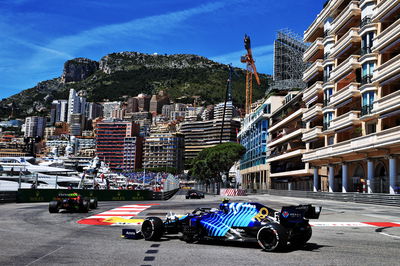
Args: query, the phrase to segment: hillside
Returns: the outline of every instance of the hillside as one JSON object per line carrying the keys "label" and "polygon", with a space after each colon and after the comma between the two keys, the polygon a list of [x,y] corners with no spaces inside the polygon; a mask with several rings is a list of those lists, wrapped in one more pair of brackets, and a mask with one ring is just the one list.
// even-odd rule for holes
{"label": "hillside", "polygon": [[[214,62],[204,57],[193,55],[152,55],[133,52],[123,52],[106,55],[98,62],[84,58],[78,58],[65,62],[62,76],[54,79],[41,82],[34,87],[23,91],[0,102],[0,117],[5,118],[11,113],[11,105],[14,105],[17,117],[23,117],[29,115],[47,115],[52,99],[67,99],[69,89],[73,87],[77,90],[84,89],[88,91],[88,101],[119,100],[124,96],[135,96],[141,93],[154,94],[161,90],[166,91],[175,102],[192,102],[192,96],[200,96],[202,101],[206,104],[211,104],[223,101],[228,73],[228,66]],[[242,106],[245,100],[245,71],[235,67],[236,75],[233,80],[233,97],[236,105]],[[269,76],[260,74],[262,86],[253,85],[254,100],[259,99],[263,96],[268,85]]]}

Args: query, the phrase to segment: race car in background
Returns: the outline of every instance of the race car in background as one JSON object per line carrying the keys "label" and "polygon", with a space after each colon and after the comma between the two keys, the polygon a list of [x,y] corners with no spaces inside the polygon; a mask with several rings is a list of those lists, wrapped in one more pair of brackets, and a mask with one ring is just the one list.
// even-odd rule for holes
{"label": "race car in background", "polygon": [[189,189],[185,197],[187,199],[198,199],[205,198],[205,197],[204,193],[194,190],[191,189],[190,191]]}
{"label": "race car in background", "polygon": [[73,193],[62,193],[58,194],[58,195],[54,201],[50,201],[49,204],[49,212],[52,213],[57,213],[62,209],[69,211],[81,212],[85,212],[86,213],[91,209],[96,209],[98,205],[97,199],[95,198],[86,198],[75,192],[71,192]]}
{"label": "race car in background", "polygon": [[264,251],[274,251],[283,249],[289,244],[297,248],[304,246],[312,235],[312,230],[309,224],[309,219],[318,219],[322,208],[309,205],[302,205],[282,207],[280,212],[259,203],[249,203],[245,202],[237,203],[232,203],[226,202],[219,205],[219,209],[205,208],[198,208],[183,217],[171,216],[164,221],[157,217],[147,217],[142,224],[141,231],[135,234],[126,228],[123,234],[128,238],[138,238],[138,233],[146,240],[158,240],[164,235],[182,233],[181,239],[189,243],[204,240],[244,241],[257,242]]}

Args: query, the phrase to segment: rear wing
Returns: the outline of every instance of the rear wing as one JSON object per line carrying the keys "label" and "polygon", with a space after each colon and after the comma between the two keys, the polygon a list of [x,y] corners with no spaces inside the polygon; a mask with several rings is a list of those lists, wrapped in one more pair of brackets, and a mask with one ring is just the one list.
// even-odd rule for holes
{"label": "rear wing", "polygon": [[322,206],[313,206],[310,204],[308,205],[287,206],[282,207],[282,209],[280,215],[280,219],[283,220],[296,220],[304,218],[307,219],[318,219],[320,215],[322,208]]}

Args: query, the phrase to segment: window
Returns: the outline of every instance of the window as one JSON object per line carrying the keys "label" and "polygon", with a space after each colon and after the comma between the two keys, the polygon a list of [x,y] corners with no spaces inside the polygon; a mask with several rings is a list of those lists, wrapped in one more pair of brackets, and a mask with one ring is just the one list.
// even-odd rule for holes
{"label": "window", "polygon": [[286,104],[292,100],[293,96],[293,94],[289,94],[285,96],[285,104]]}
{"label": "window", "polygon": [[368,134],[372,134],[376,132],[376,124],[374,123],[369,123],[371,124],[366,124],[366,132],[367,136]]}
{"label": "window", "polygon": [[327,82],[331,74],[333,66],[332,65],[328,65],[324,67],[324,82]]}
{"label": "window", "polygon": [[324,104],[325,106],[329,103],[331,95],[333,94],[333,89],[331,88],[327,88],[329,89],[324,90]]}
{"label": "window", "polygon": [[323,117],[324,124],[323,122],[324,128],[325,131],[330,125],[330,123],[333,118],[333,114],[332,112],[328,112],[324,114],[324,119]]}
{"label": "window", "polygon": [[270,104],[266,104],[264,108],[264,113],[266,114],[270,114],[271,112],[271,105]]}
{"label": "window", "polygon": [[362,94],[362,107],[361,114],[362,116],[368,114],[369,114],[372,112],[374,99],[375,95],[375,92],[371,91],[367,92]]}

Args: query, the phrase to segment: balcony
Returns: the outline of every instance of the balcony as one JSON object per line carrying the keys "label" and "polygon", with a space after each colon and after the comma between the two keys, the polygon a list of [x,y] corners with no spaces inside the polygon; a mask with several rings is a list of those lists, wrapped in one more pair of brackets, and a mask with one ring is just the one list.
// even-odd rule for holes
{"label": "balcony", "polygon": [[358,44],[361,42],[361,38],[359,34],[359,28],[351,28],[332,48],[331,56],[336,57],[338,57],[341,53],[345,52],[347,47],[353,44]]}
{"label": "balcony", "polygon": [[373,75],[369,74],[371,75],[366,75],[361,77],[361,85],[364,85],[372,83],[372,81]]}
{"label": "balcony", "polygon": [[364,116],[372,114],[373,106],[373,104],[368,104],[370,105],[366,105],[362,106],[361,112],[361,116]]}
{"label": "balcony", "polygon": [[360,24],[360,28],[364,28],[363,27],[368,25],[372,23],[372,18],[371,16],[367,16],[362,19]]}
{"label": "balcony", "polygon": [[400,73],[400,54],[391,59],[380,66],[374,71],[373,76],[372,82],[380,82],[380,83]]}
{"label": "balcony", "polygon": [[323,127],[319,126],[317,126],[305,132],[304,133],[302,139],[303,142],[308,142],[314,139],[319,138],[324,136],[323,131]]}
{"label": "balcony", "polygon": [[378,115],[389,112],[395,110],[399,110],[400,106],[400,90],[385,96],[380,99],[374,101],[373,110],[372,109],[373,114],[377,114]]}
{"label": "balcony", "polygon": [[275,146],[281,143],[287,142],[289,140],[300,135],[302,135],[305,130],[301,128],[298,129],[288,134],[282,135],[282,137],[276,138],[274,140],[267,144],[267,147],[270,148]]}
{"label": "balcony", "polygon": [[360,96],[360,91],[358,90],[359,86],[359,83],[350,83],[349,85],[345,87],[331,95],[330,100],[332,104],[333,105],[337,105],[348,99],[353,98],[351,97],[356,97]]}
{"label": "balcony", "polygon": [[397,44],[398,46],[397,41],[399,40],[400,36],[400,19],[399,19],[391,25],[386,29],[379,34],[374,40],[374,46],[373,50],[377,52],[379,51],[384,52],[385,48],[387,48]]}
{"label": "balcony", "polygon": [[305,89],[303,93],[303,100],[304,102],[308,102],[312,100],[312,99],[316,97],[323,91],[322,86],[323,82],[319,81],[318,81],[315,83],[310,87]]}
{"label": "balcony", "polygon": [[321,59],[319,59],[315,61],[310,67],[306,69],[303,75],[303,81],[306,82],[310,80],[319,74],[319,72],[323,72],[323,60]]}
{"label": "balcony", "polygon": [[271,178],[282,177],[288,176],[292,177],[297,176],[305,176],[310,175],[312,174],[312,170],[309,170],[306,166],[305,169],[295,170],[289,170],[275,173],[271,173],[270,176]]}
{"label": "balcony", "polygon": [[308,121],[312,119],[313,118],[317,118],[317,117],[322,115],[322,104],[318,103],[311,107],[305,112],[303,113],[302,120],[304,121]]}
{"label": "balcony", "polygon": [[345,128],[353,125],[357,125],[361,123],[360,119],[359,121],[360,113],[362,112],[358,111],[351,111],[349,112],[344,114],[330,121],[329,130],[337,130]]}
{"label": "balcony", "polygon": [[317,160],[326,159],[331,159],[336,156],[351,155],[349,154],[364,152],[373,151],[379,148],[390,148],[394,146],[400,144],[400,138],[398,137],[398,133],[400,130],[400,125],[380,132],[369,135],[356,138],[326,147],[320,148],[307,153],[303,154],[303,162],[309,162]]}
{"label": "balcony", "polygon": [[307,62],[312,61],[310,62],[314,61],[320,57],[320,55],[319,55],[324,48],[324,46],[322,42],[323,40],[323,38],[319,37],[321,38],[317,38],[308,48],[304,53],[303,57],[303,61]]}
{"label": "balcony", "polygon": [[281,153],[281,154],[271,157],[268,158],[267,161],[268,162],[278,161],[295,157],[300,156],[307,150],[304,149],[297,149],[297,150]]}
{"label": "balcony", "polygon": [[296,111],[288,116],[284,117],[281,121],[279,121],[274,124],[269,128],[269,132],[272,132],[288,123],[290,121],[298,117],[303,114],[306,110],[306,108],[300,108],[300,109]]}
{"label": "balcony", "polygon": [[341,5],[344,0],[337,0],[335,1],[329,1],[328,3],[318,15],[311,25],[309,27],[304,33],[304,41],[307,42],[314,42],[317,37],[322,37],[318,35],[320,31],[323,31],[324,23],[330,13]]}
{"label": "balcony", "polygon": [[374,11],[374,15],[372,18],[372,19],[374,22],[378,22],[382,20],[393,11],[396,9],[396,8],[400,3],[398,0],[381,0],[380,3],[375,6]]}
{"label": "balcony", "polygon": [[350,23],[352,19],[356,16],[360,16],[361,14],[361,10],[359,7],[358,1],[351,1],[347,7],[339,14],[332,23],[331,33],[335,33]]}
{"label": "balcony", "polygon": [[335,81],[342,77],[349,72],[353,71],[355,69],[361,68],[361,64],[359,62],[360,55],[352,55],[344,61],[333,70],[331,74],[331,80]]}

